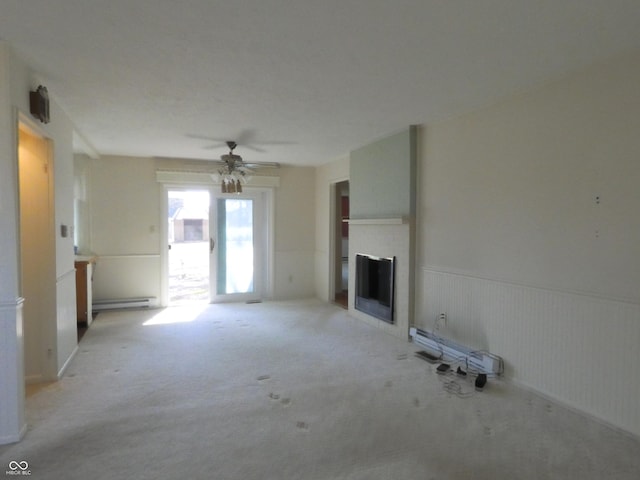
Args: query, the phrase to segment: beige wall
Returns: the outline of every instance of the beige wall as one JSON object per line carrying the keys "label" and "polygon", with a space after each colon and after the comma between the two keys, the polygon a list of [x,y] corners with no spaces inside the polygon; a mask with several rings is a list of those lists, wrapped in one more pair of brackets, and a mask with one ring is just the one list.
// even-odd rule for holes
{"label": "beige wall", "polygon": [[99,257],[94,273],[93,294],[95,300],[147,297],[160,298],[160,232],[161,192],[155,176],[155,160],[148,158],[105,156],[98,160],[86,159],[89,169],[89,202],[91,224],[90,229],[90,251]]}
{"label": "beige wall", "polygon": [[274,248],[275,252],[274,267],[274,298],[282,299],[293,298],[306,298],[314,296],[314,246],[315,170],[309,167],[301,168],[284,167],[278,170],[277,174],[280,178],[280,185],[275,191],[275,197]]}
{"label": "beige wall", "polygon": [[324,301],[329,301],[333,299],[329,286],[331,276],[335,276],[333,270],[334,265],[331,248],[331,243],[335,233],[332,223],[331,211],[334,204],[332,185],[349,179],[350,158],[345,156],[316,168],[315,179],[315,209],[314,213],[315,227],[315,263],[314,267],[315,285],[315,296]]}
{"label": "beige wall", "polygon": [[[161,224],[162,185],[156,179],[156,168],[184,168],[187,163],[178,161],[164,162],[156,159],[106,156],[98,160],[77,158],[90,170],[84,174],[89,178],[89,201],[91,228],[90,250],[99,256],[94,278],[94,295],[97,300],[139,297],[152,297],[161,298],[162,278],[161,252],[164,247]],[[273,249],[274,253],[272,296],[276,299],[313,297],[314,292],[313,261],[314,170],[310,168],[282,168],[274,173],[280,177],[280,186],[274,189]]]}
{"label": "beige wall", "polygon": [[418,229],[417,323],[430,329],[437,314],[446,311],[449,320],[446,334],[476,348],[486,348],[504,357],[509,378],[640,435],[640,380],[627,372],[630,365],[640,365],[640,227],[640,161],[640,105],[638,93],[640,82],[640,55],[614,60],[482,110],[427,127],[421,138]]}
{"label": "beige wall", "polygon": [[155,164],[153,159],[147,158],[106,156],[98,160],[90,160],[91,170],[90,188],[92,220],[91,241],[92,250],[101,256],[155,254],[159,253],[160,191],[155,175]]}

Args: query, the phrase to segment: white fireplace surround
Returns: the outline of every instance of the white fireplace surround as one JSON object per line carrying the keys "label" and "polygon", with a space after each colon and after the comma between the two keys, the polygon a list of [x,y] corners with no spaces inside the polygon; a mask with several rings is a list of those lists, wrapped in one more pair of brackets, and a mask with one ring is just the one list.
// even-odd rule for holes
{"label": "white fireplace surround", "polygon": [[[391,222],[384,220],[367,219],[363,220],[350,221],[349,234],[350,251],[349,268],[349,311],[351,315],[387,332],[402,338],[407,338],[411,322],[412,300],[410,280],[411,276],[411,223],[406,220]],[[355,256],[356,252],[381,257],[396,257],[395,268],[395,280],[394,323],[390,324],[365,313],[355,309],[354,305],[356,266]]]}

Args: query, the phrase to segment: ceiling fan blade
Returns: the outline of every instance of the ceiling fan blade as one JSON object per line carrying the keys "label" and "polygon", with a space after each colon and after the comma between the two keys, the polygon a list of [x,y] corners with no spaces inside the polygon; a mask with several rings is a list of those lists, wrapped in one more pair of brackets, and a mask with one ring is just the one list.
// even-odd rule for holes
{"label": "ceiling fan blade", "polygon": [[243,162],[243,165],[248,167],[251,168],[280,168],[280,164],[276,162]]}
{"label": "ceiling fan blade", "polygon": [[224,147],[226,148],[227,147],[226,143],[222,142],[218,142],[220,143],[217,143],[209,145],[202,147],[202,148],[206,150],[219,149]]}
{"label": "ceiling fan blade", "polygon": [[195,134],[185,134],[186,137],[201,140],[205,140],[209,142],[215,142],[211,144],[201,148],[205,149],[209,149],[228,148],[227,139],[214,137],[205,135]]}
{"label": "ceiling fan blade", "polygon": [[220,159],[202,158],[177,157],[171,157],[155,156],[152,158],[164,161],[170,161],[174,162],[176,161],[187,162],[195,164],[209,165],[212,164],[216,166],[221,165],[226,165],[226,163]]}
{"label": "ceiling fan blade", "polygon": [[246,144],[239,144],[241,148],[251,150],[260,153],[266,153],[266,150],[260,148],[252,145]]}
{"label": "ceiling fan blade", "polygon": [[[187,137],[202,140],[206,140],[214,143],[206,145],[202,148],[207,150],[211,150],[223,148],[230,148],[231,142],[234,146],[231,150],[236,147],[243,149],[251,150],[260,153],[267,153],[266,149],[259,146],[280,145],[289,145],[296,144],[296,142],[275,140],[271,141],[265,141],[255,140],[256,134],[256,129],[244,129],[232,140],[197,134],[186,134]],[[267,162],[269,167],[273,167],[277,168],[277,163],[271,162]]]}
{"label": "ceiling fan blade", "polygon": [[186,137],[195,139],[213,141],[218,141],[222,142],[223,140],[221,139],[209,136],[197,134],[185,134]]}
{"label": "ceiling fan blade", "polygon": [[245,147],[252,144],[255,136],[255,129],[244,129],[235,137],[235,141],[239,146],[243,146]]}

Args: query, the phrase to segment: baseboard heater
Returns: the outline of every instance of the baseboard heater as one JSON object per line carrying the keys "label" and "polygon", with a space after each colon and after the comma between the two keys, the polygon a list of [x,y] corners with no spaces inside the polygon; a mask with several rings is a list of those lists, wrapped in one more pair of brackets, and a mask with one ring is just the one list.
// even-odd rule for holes
{"label": "baseboard heater", "polygon": [[142,297],[138,298],[113,299],[99,300],[93,300],[92,307],[93,311],[98,311],[118,309],[138,308],[149,308],[156,305],[155,297]]}
{"label": "baseboard heater", "polygon": [[431,332],[426,331],[418,328],[412,327],[409,332],[409,334],[415,344],[420,346],[425,349],[427,353],[440,361],[465,366],[469,370],[475,373],[482,373],[497,376],[502,374],[504,370],[503,362],[502,358],[486,351],[475,350],[445,338],[440,337]]}

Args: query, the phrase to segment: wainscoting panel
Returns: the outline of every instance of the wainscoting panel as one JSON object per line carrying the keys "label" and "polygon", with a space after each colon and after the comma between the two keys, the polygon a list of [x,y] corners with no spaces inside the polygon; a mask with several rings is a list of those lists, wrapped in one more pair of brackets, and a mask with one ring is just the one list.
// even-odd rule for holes
{"label": "wainscoting panel", "polygon": [[[284,251],[276,251],[274,264],[275,268],[274,275],[274,280],[273,297],[277,300],[299,298],[308,298],[314,296],[314,252]],[[269,298],[269,292],[264,291],[265,297]]]}
{"label": "wainscoting panel", "polygon": [[14,302],[0,303],[0,445],[20,441],[26,430],[24,406],[24,372],[23,325],[22,312],[24,299],[20,298]]}
{"label": "wainscoting panel", "polygon": [[435,328],[435,319],[441,313],[447,313],[447,322],[439,327],[439,333],[474,348],[489,350],[505,359],[505,376],[520,384],[636,435],[640,435],[640,377],[637,372],[640,361],[640,305],[612,299],[506,283],[423,267],[418,275],[416,325],[428,330]]}
{"label": "wainscoting panel", "polygon": [[93,300],[102,300],[132,298],[161,297],[161,277],[160,254],[141,254],[139,255],[121,255],[99,256],[94,267],[93,286]]}
{"label": "wainscoting panel", "polygon": [[64,369],[76,351],[78,342],[77,329],[75,269],[73,269],[58,278],[56,287],[57,295],[56,306],[57,304],[57,375],[59,379],[63,373]]}

